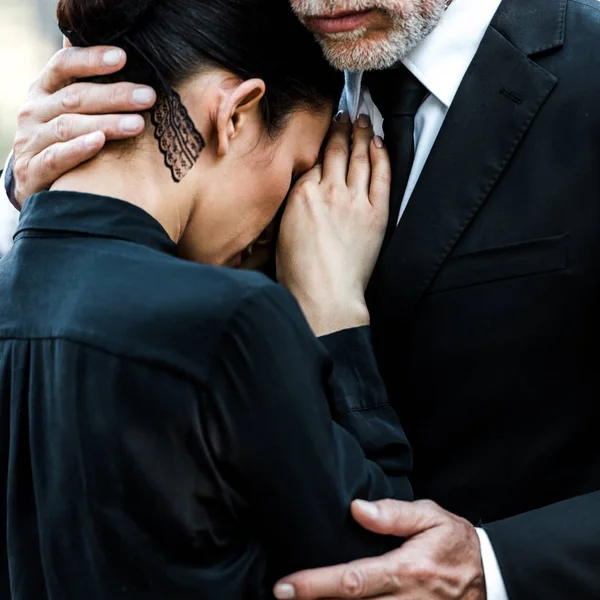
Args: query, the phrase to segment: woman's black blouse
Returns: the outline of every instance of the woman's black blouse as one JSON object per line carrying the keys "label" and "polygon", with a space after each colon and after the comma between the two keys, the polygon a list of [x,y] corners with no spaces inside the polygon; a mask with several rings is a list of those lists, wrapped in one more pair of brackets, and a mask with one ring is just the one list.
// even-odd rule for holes
{"label": "woman's black blouse", "polygon": [[175,246],[157,222],[139,208],[113,198],[74,193],[48,192],[29,198],[23,211],[14,247],[0,262],[0,497],[5,505],[2,536],[6,541],[4,557],[0,559],[0,597],[14,600],[187,599],[233,600],[270,598],[273,580],[294,570],[336,563],[385,551],[399,541],[370,534],[354,523],[348,509],[353,498],[412,498],[407,476],[411,467],[410,448],[395,414],[389,405],[371,350],[368,328],[357,328],[316,340],[291,294],[259,274],[194,264],[177,258]]}

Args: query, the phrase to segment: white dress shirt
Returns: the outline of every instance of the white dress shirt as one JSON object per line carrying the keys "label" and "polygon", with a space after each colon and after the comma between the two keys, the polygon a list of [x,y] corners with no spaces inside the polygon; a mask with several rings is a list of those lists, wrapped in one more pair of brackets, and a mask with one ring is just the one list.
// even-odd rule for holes
{"label": "white dress shirt", "polygon": [[[401,61],[407,69],[425,86],[429,93],[416,114],[414,135],[415,157],[400,210],[399,219],[401,219],[456,93],[500,4],[502,0],[453,0],[435,29]],[[374,104],[367,88],[362,85],[362,72],[346,72],[346,85],[340,106],[341,110],[347,110],[353,120],[361,113],[370,115],[376,134],[383,135],[381,113]],[[492,545],[485,531],[477,527],[486,582],[487,600],[508,600],[506,589]]]}

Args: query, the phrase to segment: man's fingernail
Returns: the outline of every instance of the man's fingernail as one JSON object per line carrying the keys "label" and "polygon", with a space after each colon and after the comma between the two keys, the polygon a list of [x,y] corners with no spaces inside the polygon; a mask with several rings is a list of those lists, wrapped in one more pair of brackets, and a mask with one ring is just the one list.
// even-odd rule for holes
{"label": "man's fingernail", "polygon": [[122,59],[123,55],[123,51],[118,49],[112,49],[103,54],[103,61],[104,65],[109,67],[113,67],[119,64]]}
{"label": "man's fingernail", "polygon": [[132,133],[136,132],[142,128],[144,124],[144,120],[141,116],[133,115],[121,118],[119,122],[119,127],[122,132],[127,133]]}
{"label": "man's fingernail", "polygon": [[290,600],[295,598],[295,589],[293,585],[289,584],[277,584],[274,589],[274,593],[275,597],[279,600]]}
{"label": "man's fingernail", "polygon": [[336,121],[339,123],[346,124],[350,122],[350,120],[349,115],[347,111],[340,111],[336,116]]}
{"label": "man's fingernail", "polygon": [[355,503],[359,508],[362,511],[368,514],[373,517],[377,517],[379,513],[378,507],[374,504],[366,501],[360,500],[356,500]]}
{"label": "man's fingernail", "polygon": [[370,120],[369,116],[365,114],[361,114],[357,120],[356,122],[357,126],[361,128],[365,128],[369,127],[371,123]]}
{"label": "man's fingernail", "polygon": [[382,137],[378,136],[375,136],[374,139],[374,143],[376,147],[380,149],[384,147],[384,143]]}
{"label": "man's fingernail", "polygon": [[94,148],[98,146],[101,142],[103,136],[101,132],[95,132],[87,135],[84,139],[84,144],[89,148]]}
{"label": "man's fingernail", "polygon": [[146,106],[150,104],[154,98],[154,93],[151,89],[147,88],[137,88],[133,91],[132,98],[135,103],[142,106]]}

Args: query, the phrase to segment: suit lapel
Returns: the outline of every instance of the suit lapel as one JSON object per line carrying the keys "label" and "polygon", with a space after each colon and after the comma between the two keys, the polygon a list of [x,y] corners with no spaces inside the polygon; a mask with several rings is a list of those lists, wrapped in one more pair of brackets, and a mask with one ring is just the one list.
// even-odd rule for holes
{"label": "suit lapel", "polygon": [[[381,257],[371,282],[369,297],[374,322],[381,322],[396,333],[404,326],[452,249],[489,196],[542,105],[556,84],[556,78],[533,62],[527,55],[562,44],[560,34],[565,27],[555,27],[566,0],[505,0],[486,34],[453,102],[409,203],[388,248]],[[530,11],[537,4],[546,15],[540,32]]]}

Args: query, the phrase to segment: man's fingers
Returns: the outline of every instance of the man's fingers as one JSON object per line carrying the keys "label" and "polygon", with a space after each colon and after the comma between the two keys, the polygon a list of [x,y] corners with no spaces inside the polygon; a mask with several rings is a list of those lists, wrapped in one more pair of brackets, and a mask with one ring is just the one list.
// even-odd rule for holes
{"label": "man's fingers", "polygon": [[351,509],[354,519],[363,527],[378,534],[389,535],[408,538],[439,525],[445,512],[436,503],[426,500],[422,500],[414,502],[408,502],[392,500],[383,500],[371,503],[358,500],[352,503]]}
{"label": "man's fingers", "polygon": [[332,183],[342,183],[346,185],[348,166],[351,127],[349,117],[347,113],[341,113],[332,124],[329,137],[326,143],[323,153],[323,178]]}
{"label": "man's fingers", "polygon": [[106,75],[122,70],[126,62],[126,53],[117,47],[103,46],[96,47],[84,48],[66,47],[57,52],[50,60],[32,91],[39,89],[48,94],[53,94],[76,79]]}
{"label": "man's fingers", "polygon": [[38,189],[44,189],[48,187],[64,174],[96,155],[104,146],[106,138],[102,132],[95,132],[67,142],[52,145],[43,152],[32,159],[28,166],[28,172],[35,173],[36,179],[34,187]]}
{"label": "man's fingers", "polygon": [[369,199],[374,208],[380,209],[385,212],[386,218],[389,211],[392,171],[388,153],[384,146],[382,138],[376,135],[371,142],[369,148],[371,163],[371,174],[369,194]]}
{"label": "man's fingers", "polygon": [[65,113],[94,115],[101,114],[141,112],[151,108],[157,98],[153,89],[149,87],[125,82],[112,84],[74,83],[51,96],[35,111],[36,121],[41,122],[47,122]]}
{"label": "man's fingers", "polygon": [[129,114],[119,115],[76,115],[64,114],[49,122],[38,126],[35,139],[30,142],[29,154],[34,155],[57,143],[67,142],[95,132],[102,132],[107,140],[119,140],[137,136],[144,131],[145,121],[142,116]]}
{"label": "man's fingers", "polygon": [[300,600],[320,600],[326,598],[361,598],[378,597],[384,594],[392,594],[400,589],[401,583],[396,575],[394,567],[393,552],[384,556],[356,561],[343,565],[299,572],[281,580],[274,588],[274,595],[279,600],[289,599]]}
{"label": "man's fingers", "polygon": [[371,176],[371,159],[369,147],[373,136],[373,132],[370,120],[368,116],[363,114],[359,116],[354,126],[353,137],[353,145],[348,172],[347,185],[351,188],[358,194],[366,196],[368,195]]}

